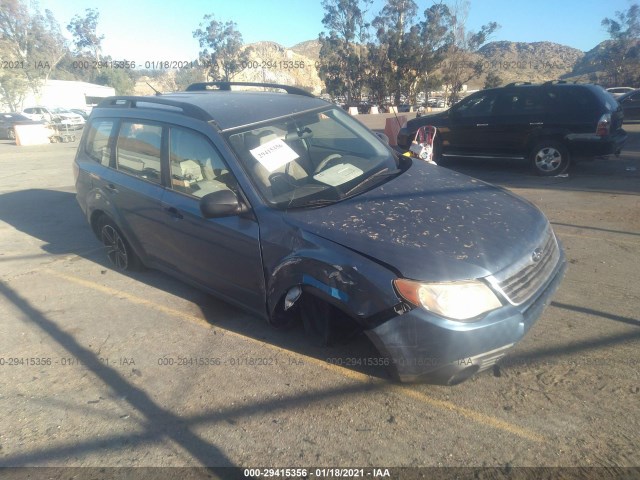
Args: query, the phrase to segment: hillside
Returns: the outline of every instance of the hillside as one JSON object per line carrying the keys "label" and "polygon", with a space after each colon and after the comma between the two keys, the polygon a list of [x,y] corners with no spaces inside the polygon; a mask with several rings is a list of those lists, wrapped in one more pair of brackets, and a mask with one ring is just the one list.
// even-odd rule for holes
{"label": "hillside", "polygon": [[257,42],[246,46],[250,51],[250,60],[246,69],[235,78],[236,81],[245,81],[277,83],[302,87],[317,95],[321,93],[323,86],[318,76],[316,65],[316,61],[298,53],[291,49],[286,48],[274,42]]}
{"label": "hillside", "polygon": [[[590,82],[600,82],[605,83],[606,79],[604,63],[609,55],[609,52],[612,46],[612,41],[608,40],[603,42],[584,54],[584,56],[576,62],[572,71],[568,74],[566,78],[573,81]],[[640,47],[640,40],[636,44],[636,48]]]}
{"label": "hillside", "polygon": [[531,43],[499,41],[489,43],[480,48],[477,53],[485,66],[485,71],[481,78],[473,82],[477,88],[482,88],[487,73],[494,72],[501,78],[504,84],[519,81],[541,82],[558,79],[572,72],[575,64],[584,57],[584,53],[578,49],[550,42],[535,42]]}
{"label": "hillside", "polygon": [[319,40],[311,40],[299,43],[289,48],[296,53],[315,61],[319,59],[319,57],[321,46]]}
{"label": "hillside", "polygon": [[[595,82],[604,78],[603,65],[610,48],[610,41],[603,42],[586,53],[574,48],[550,42],[535,42],[531,43],[519,42],[497,41],[486,44],[470,57],[470,62],[483,62],[484,70],[481,76],[468,82],[468,89],[480,89],[484,87],[486,75],[491,72],[496,73],[503,84],[520,81],[540,82],[559,79],[587,82]],[[309,40],[287,48],[275,42],[258,42],[246,45],[250,50],[250,59],[245,70],[235,77],[234,81],[246,81],[280,83],[302,87],[319,96],[324,86],[318,76],[316,65],[320,49],[319,40]],[[143,79],[137,82],[136,93],[152,93],[150,88],[143,82],[147,81],[162,91],[171,91],[176,89],[175,73],[167,72],[165,78]]]}

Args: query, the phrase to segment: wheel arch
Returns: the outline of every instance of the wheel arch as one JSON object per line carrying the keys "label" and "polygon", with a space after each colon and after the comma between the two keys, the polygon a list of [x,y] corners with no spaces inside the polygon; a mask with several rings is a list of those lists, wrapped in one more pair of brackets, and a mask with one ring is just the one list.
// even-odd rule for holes
{"label": "wheel arch", "polygon": [[271,279],[267,286],[267,311],[270,322],[284,314],[283,307],[285,298],[292,289],[299,288],[303,295],[311,295],[331,305],[364,327],[369,326],[381,316],[393,311],[393,307],[399,302],[392,285],[395,275],[380,266],[374,265],[370,268],[351,265],[341,265],[311,256],[295,256],[286,259],[266,277]]}
{"label": "wheel arch", "polygon": [[124,230],[116,218],[107,211],[101,208],[96,208],[91,210],[89,217],[89,223],[93,232],[98,240],[101,240],[99,229],[101,220],[105,217],[109,219],[119,231],[120,234],[136,256],[140,267],[146,264],[145,259],[144,251],[136,238],[129,235],[125,228]]}

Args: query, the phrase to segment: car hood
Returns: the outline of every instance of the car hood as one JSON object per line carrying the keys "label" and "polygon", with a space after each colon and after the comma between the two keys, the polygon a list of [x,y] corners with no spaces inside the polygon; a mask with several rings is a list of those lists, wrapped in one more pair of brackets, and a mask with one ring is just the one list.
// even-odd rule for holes
{"label": "car hood", "polygon": [[415,160],[407,171],[387,182],[353,198],[318,209],[290,210],[286,221],[296,227],[341,245],[385,266],[404,278],[429,281],[444,281],[484,277],[499,271],[532,252],[538,245],[548,225],[548,221],[538,209],[528,202],[502,189],[443,168]]}
{"label": "car hood", "polygon": [[407,127],[411,130],[417,130],[420,126],[427,125],[433,125],[437,127],[449,124],[449,117],[448,110],[445,111],[436,113],[435,114],[423,115],[410,120],[407,123]]}
{"label": "car hood", "polygon": [[78,114],[72,113],[56,113],[55,115],[59,117],[68,119],[73,120],[81,120],[83,117]]}

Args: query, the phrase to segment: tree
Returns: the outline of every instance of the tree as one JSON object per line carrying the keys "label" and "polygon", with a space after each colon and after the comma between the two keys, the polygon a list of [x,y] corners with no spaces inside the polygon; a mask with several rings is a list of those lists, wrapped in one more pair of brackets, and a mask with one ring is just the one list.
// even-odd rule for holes
{"label": "tree", "polygon": [[499,75],[492,71],[488,73],[485,79],[484,87],[485,89],[499,87],[503,84],[503,80]]}
{"label": "tree", "polygon": [[200,60],[203,64],[208,77],[214,80],[229,81],[244,69],[244,65],[249,59],[249,49],[243,47],[243,41],[241,33],[237,29],[237,23],[230,21],[225,23],[215,20],[214,15],[210,14],[204,16],[199,28],[193,32],[193,37],[197,39],[202,50],[199,52]]}
{"label": "tree", "polygon": [[100,85],[111,86],[116,90],[116,94],[121,95],[131,94],[133,91],[135,86],[135,82],[125,69],[114,69],[107,68],[99,70],[98,69],[93,82]]}
{"label": "tree", "polygon": [[483,72],[483,65],[481,61],[474,60],[473,53],[486,42],[489,38],[500,26],[495,22],[491,22],[481,27],[479,31],[475,32],[468,31],[466,27],[469,9],[469,0],[456,0],[449,12],[451,32],[451,42],[446,55],[446,60],[441,68],[442,75],[451,102],[457,101],[459,93],[465,84],[471,80],[480,76]]}
{"label": "tree", "polygon": [[23,93],[24,81],[37,97],[43,83],[47,80],[52,71],[64,56],[67,51],[66,43],[60,32],[59,26],[51,12],[46,9],[43,15],[36,9],[31,11],[26,3],[21,0],[0,0],[0,44],[2,44],[3,60],[14,62],[21,66],[8,74],[3,71],[4,90],[19,89],[13,92],[9,90],[8,95],[15,100]]}
{"label": "tree", "polygon": [[416,89],[420,91],[431,90],[442,84],[441,78],[434,75],[434,71],[442,61],[453,40],[453,36],[451,30],[450,16],[448,7],[441,3],[437,3],[424,11],[425,21],[420,24],[421,30],[421,56],[419,62],[420,74],[417,78]]}
{"label": "tree", "polygon": [[190,84],[202,82],[205,80],[202,70],[198,69],[190,68],[186,67],[177,71],[175,74],[175,82],[177,90],[181,91],[186,89]]}
{"label": "tree", "polygon": [[73,41],[80,56],[89,53],[91,57],[97,61],[100,61],[101,43],[104,38],[104,35],[97,36],[97,25],[99,17],[99,11],[96,9],[85,9],[85,16],[75,15],[67,26],[67,30],[73,35]]}
{"label": "tree", "polygon": [[333,95],[345,95],[348,104],[361,99],[365,78],[365,72],[367,68],[367,59],[365,43],[368,37],[369,24],[365,19],[368,7],[372,4],[372,0],[323,0],[322,5],[325,11],[322,22],[329,33],[320,33],[319,39],[321,46],[319,61],[319,76],[325,83],[327,92]]}
{"label": "tree", "polygon": [[419,27],[413,23],[417,12],[417,4],[412,0],[387,0],[386,4],[373,22],[376,32],[377,39],[386,56],[387,63],[386,67],[388,83],[387,87],[394,96],[394,101],[397,105],[403,92],[407,92],[416,73],[418,67],[417,62],[417,57],[420,45]]}
{"label": "tree", "polygon": [[604,63],[605,71],[608,78],[608,84],[613,86],[626,85],[633,85],[640,82],[640,7],[639,3],[633,3],[627,11],[616,11],[615,19],[607,18],[602,20],[601,25],[606,28],[611,40]]}

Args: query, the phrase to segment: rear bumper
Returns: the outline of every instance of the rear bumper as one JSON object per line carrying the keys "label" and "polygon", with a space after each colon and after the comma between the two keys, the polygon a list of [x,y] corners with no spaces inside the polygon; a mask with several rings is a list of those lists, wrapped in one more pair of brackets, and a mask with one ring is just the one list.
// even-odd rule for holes
{"label": "rear bumper", "polygon": [[627,133],[622,129],[620,129],[613,134],[604,137],[591,134],[570,134],[566,136],[570,149],[572,155],[580,157],[594,157],[603,156],[620,153],[627,140]]}
{"label": "rear bumper", "polygon": [[463,323],[446,320],[419,308],[393,318],[366,333],[379,351],[389,357],[395,374],[401,382],[424,382],[451,385],[462,382],[477,372],[491,368],[516,343],[522,338],[540,316],[550,302],[564,275],[566,263],[563,255],[550,281],[539,295],[527,304],[516,307],[509,305],[490,313],[482,320],[472,323]]}

